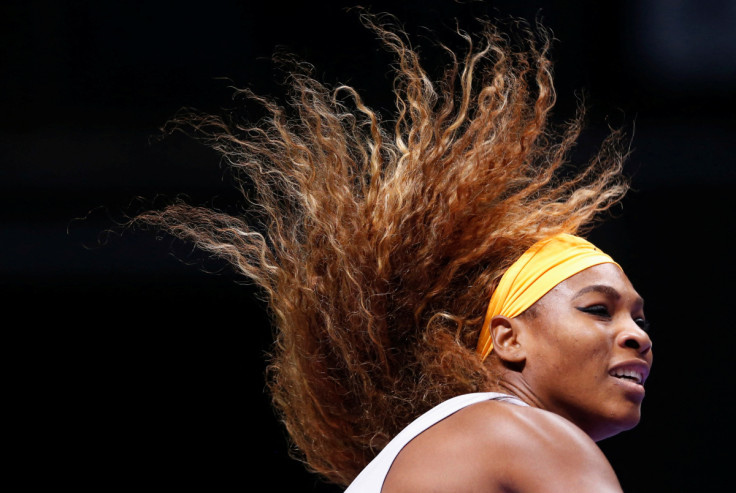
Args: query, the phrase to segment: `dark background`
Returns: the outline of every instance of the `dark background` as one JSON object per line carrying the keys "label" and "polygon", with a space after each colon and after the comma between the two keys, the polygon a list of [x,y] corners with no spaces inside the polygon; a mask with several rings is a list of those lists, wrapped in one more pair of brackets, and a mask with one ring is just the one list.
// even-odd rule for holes
{"label": "dark background", "polygon": [[[161,139],[158,129],[184,105],[215,113],[236,107],[229,84],[278,97],[280,74],[269,59],[276,50],[290,51],[315,66],[315,77],[329,84],[350,83],[387,116],[391,106],[389,58],[344,2],[124,2],[50,1],[2,2],[0,17],[0,279],[4,309],[5,405],[14,418],[7,420],[14,469],[29,487],[42,483],[93,491],[150,486],[210,490],[241,489],[264,480],[269,490],[333,491],[288,457],[285,436],[264,394],[264,355],[271,337],[265,308],[225,266],[151,231],[105,233],[140,205],[184,194],[194,203],[228,207],[235,196],[218,156],[182,135]],[[629,168],[634,188],[617,214],[590,237],[622,264],[647,303],[647,314],[654,324],[655,363],[640,427],[600,443],[628,492],[705,491],[728,486],[729,451],[733,446],[733,274],[736,97],[736,1],[650,0],[611,2],[455,2],[448,0],[365,2],[374,10],[396,13],[417,44],[431,54],[429,27],[444,41],[450,40],[454,17],[470,29],[472,16],[540,18],[558,39],[553,50],[559,102],[555,120],[571,118],[577,95],[585,92],[589,125],[575,157],[584,159],[607,132],[607,125],[624,126],[633,138]]]}

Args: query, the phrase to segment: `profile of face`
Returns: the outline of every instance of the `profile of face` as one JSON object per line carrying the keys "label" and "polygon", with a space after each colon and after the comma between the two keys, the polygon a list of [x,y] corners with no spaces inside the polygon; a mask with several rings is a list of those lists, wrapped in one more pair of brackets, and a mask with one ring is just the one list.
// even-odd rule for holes
{"label": "profile of face", "polygon": [[636,426],[641,417],[641,404],[645,394],[644,384],[649,374],[652,362],[652,342],[647,332],[642,299],[619,267],[609,263],[588,268],[562,282],[537,301],[530,312],[512,320],[517,329],[518,343],[523,352],[522,383],[541,407],[564,417],[576,424],[595,440],[600,440]]}

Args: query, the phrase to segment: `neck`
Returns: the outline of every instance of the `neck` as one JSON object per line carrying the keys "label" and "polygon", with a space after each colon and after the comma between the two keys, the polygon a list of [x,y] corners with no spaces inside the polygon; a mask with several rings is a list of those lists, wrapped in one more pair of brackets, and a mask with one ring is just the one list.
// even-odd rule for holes
{"label": "neck", "polygon": [[532,407],[550,412],[562,417],[579,428],[596,442],[608,437],[616,434],[619,430],[598,429],[592,430],[583,426],[572,417],[552,408],[548,405],[536,394],[523,377],[521,373],[511,370],[503,370],[501,377],[497,383],[496,387],[498,392],[505,393],[516,397]]}
{"label": "neck", "polygon": [[515,396],[530,406],[533,407],[547,410],[540,399],[535,394],[523,378],[520,373],[513,371],[506,371],[502,375],[497,384],[499,391]]}

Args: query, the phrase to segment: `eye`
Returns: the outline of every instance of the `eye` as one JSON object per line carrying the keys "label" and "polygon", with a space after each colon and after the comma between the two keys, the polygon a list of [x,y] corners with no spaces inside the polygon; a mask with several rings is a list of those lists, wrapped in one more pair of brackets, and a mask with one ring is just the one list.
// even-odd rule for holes
{"label": "eye", "polygon": [[643,318],[637,318],[633,320],[635,321],[635,323],[645,332],[649,334],[651,334],[651,326],[650,322]]}
{"label": "eye", "polygon": [[605,305],[592,305],[594,306],[584,307],[578,308],[580,311],[594,315],[600,317],[606,318],[610,318],[610,313],[608,309]]}

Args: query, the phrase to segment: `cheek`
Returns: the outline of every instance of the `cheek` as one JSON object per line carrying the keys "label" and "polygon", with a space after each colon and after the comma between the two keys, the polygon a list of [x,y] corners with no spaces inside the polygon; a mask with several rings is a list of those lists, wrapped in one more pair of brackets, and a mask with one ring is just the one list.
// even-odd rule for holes
{"label": "cheek", "polygon": [[[538,322],[526,336],[528,363],[532,365],[535,373],[540,372],[546,377],[550,374],[560,381],[583,380],[600,375],[602,367],[605,371],[610,363],[611,341],[604,329],[592,323],[585,317],[579,317],[577,313],[560,313],[548,308],[544,313],[544,317],[538,318]],[[562,303],[553,306],[559,307]]]}
{"label": "cheek", "polygon": [[565,374],[576,379],[580,378],[586,379],[603,375],[610,362],[611,343],[594,329],[588,332],[560,333],[549,341],[551,346],[557,347],[556,355],[548,355],[548,362],[553,361],[558,370],[562,371],[564,366]]}
{"label": "cheek", "polygon": [[608,371],[611,363],[610,352],[608,345],[600,343],[600,341],[581,341],[579,347],[578,360],[575,364],[574,370],[577,375],[577,380],[580,386],[584,387],[593,394],[605,389],[605,385],[609,377]]}
{"label": "cheek", "polygon": [[546,334],[536,340],[532,350],[528,352],[528,363],[536,378],[558,382],[567,381],[579,375],[582,361],[588,358],[589,351],[583,352],[583,344],[579,341],[568,337],[563,333]]}
{"label": "cheek", "polygon": [[610,344],[605,338],[593,333],[589,333],[591,334],[579,335],[575,338],[571,345],[582,360],[587,362],[598,361],[606,364],[605,357],[610,351]]}

